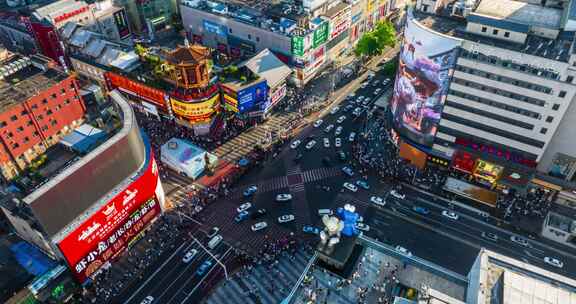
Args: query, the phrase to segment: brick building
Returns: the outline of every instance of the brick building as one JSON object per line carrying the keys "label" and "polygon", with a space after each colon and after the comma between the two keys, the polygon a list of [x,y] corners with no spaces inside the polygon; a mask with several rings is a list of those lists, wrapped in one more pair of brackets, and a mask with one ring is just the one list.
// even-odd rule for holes
{"label": "brick building", "polygon": [[5,179],[10,180],[16,176],[49,147],[55,144],[65,135],[81,124],[86,110],[79,93],[79,88],[74,76],[66,74],[57,68],[56,63],[45,57],[35,55],[31,57],[14,57],[0,65],[4,72],[0,74],[0,172]]}

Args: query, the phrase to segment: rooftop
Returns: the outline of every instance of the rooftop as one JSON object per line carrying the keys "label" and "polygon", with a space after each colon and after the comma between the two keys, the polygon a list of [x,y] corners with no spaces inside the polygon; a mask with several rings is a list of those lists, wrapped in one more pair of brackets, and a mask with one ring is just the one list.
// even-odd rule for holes
{"label": "rooftop", "polygon": [[298,19],[305,17],[305,13],[301,7],[294,4],[282,3],[276,4],[270,3],[263,5],[259,2],[251,6],[235,3],[199,0],[195,1],[183,1],[182,5],[188,7],[204,11],[213,14],[222,16],[276,33],[283,35],[291,35],[296,28],[296,24]]}
{"label": "rooftop", "polygon": [[[31,97],[55,85],[69,77],[68,75],[61,71],[54,68],[48,68],[44,70],[32,64],[15,64],[15,67],[19,69],[4,78],[0,78],[0,112],[29,99]],[[3,68],[14,62],[27,57],[19,57],[17,56],[10,61],[3,63]],[[34,62],[37,57],[33,56],[29,61]]]}
{"label": "rooftop", "polygon": [[[492,46],[522,53],[562,62],[568,62],[570,55],[570,51],[574,38],[574,32],[567,32],[561,31],[557,39],[549,39],[529,34],[525,43],[516,43],[509,41],[501,40],[466,32],[466,20],[455,17],[451,17],[449,11],[443,11],[436,15],[432,15],[414,11],[413,13],[415,20],[425,27],[440,33],[462,39]],[[473,15],[469,17],[473,19],[480,15]]]}
{"label": "rooftop", "polygon": [[265,49],[253,57],[242,64],[255,73],[261,76],[267,80],[269,87],[274,87],[288,77],[293,71],[281,61],[268,49]]}
{"label": "rooftop", "polygon": [[476,294],[470,294],[469,299],[474,298],[476,303],[483,304],[506,303],[531,303],[554,304],[572,304],[576,303],[576,281],[563,276],[532,265],[488,250],[482,249],[479,255],[479,272],[475,273],[479,275],[479,287]]}
{"label": "rooftop", "polygon": [[532,26],[539,26],[549,28],[559,29],[560,27],[562,15],[562,10],[512,0],[482,0],[473,14],[485,15],[484,16],[512,22]]}

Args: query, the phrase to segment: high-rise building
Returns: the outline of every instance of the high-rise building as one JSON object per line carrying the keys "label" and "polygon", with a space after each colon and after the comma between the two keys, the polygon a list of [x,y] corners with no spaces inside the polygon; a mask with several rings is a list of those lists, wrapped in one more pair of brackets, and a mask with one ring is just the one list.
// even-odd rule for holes
{"label": "high-rise building", "polygon": [[576,165],[574,140],[576,130],[569,125],[576,119],[576,90],[573,48],[575,33],[570,24],[575,17],[572,10],[513,0],[482,0],[472,5],[466,1],[444,1],[438,6],[430,7],[426,1],[418,1],[415,12],[409,13],[405,26],[398,72],[391,104],[394,120],[394,130],[402,138],[401,149],[409,145],[419,153],[403,153],[408,157],[413,156],[412,162],[423,165],[428,161],[450,165],[455,169],[469,174],[479,182],[494,187],[524,187],[529,181],[546,185],[539,177],[554,175],[569,180],[573,177]]}
{"label": "high-rise building", "polygon": [[75,77],[67,74],[57,67],[55,62],[43,56],[35,55],[30,57],[22,56],[15,56],[3,62],[0,68],[0,171],[5,179],[12,179],[25,169],[48,148],[58,142],[60,138],[82,123],[86,109],[80,96],[77,82]]}
{"label": "high-rise building", "polygon": [[[0,198],[0,207],[19,236],[39,248],[52,257],[63,262],[80,283],[97,274],[98,270],[123,253],[132,241],[140,237],[165,209],[164,192],[160,181],[158,168],[150,143],[140,130],[131,107],[122,95],[115,90],[109,94],[115,109],[115,119],[107,130],[101,130],[86,124],[78,128],[47,156],[48,162],[39,174],[43,180],[35,184],[16,183],[18,190],[12,197],[3,194]],[[96,134],[103,134],[93,145],[87,146],[82,143]]]}

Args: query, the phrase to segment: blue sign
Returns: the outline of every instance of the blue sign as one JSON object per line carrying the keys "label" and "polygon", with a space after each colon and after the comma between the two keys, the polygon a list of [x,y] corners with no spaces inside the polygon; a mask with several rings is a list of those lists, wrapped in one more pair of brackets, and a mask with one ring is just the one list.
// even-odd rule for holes
{"label": "blue sign", "polygon": [[207,20],[203,20],[203,26],[205,31],[226,37],[227,35],[227,28],[224,26]]}
{"label": "blue sign", "polygon": [[242,90],[237,93],[238,107],[239,112],[243,113],[253,108],[255,104],[259,104],[267,101],[268,97],[268,89],[266,81],[261,81],[254,85],[249,87]]}
{"label": "blue sign", "polygon": [[357,15],[352,16],[352,21],[350,22],[355,23],[360,20],[361,16],[362,13],[358,13]]}

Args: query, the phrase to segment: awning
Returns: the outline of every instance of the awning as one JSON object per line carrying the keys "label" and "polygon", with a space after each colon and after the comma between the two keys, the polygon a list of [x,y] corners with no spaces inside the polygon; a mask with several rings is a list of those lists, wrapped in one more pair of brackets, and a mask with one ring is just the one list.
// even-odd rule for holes
{"label": "awning", "polygon": [[537,185],[541,186],[545,188],[551,189],[557,191],[561,191],[562,189],[562,187],[556,185],[545,181],[537,178],[533,178],[530,182]]}
{"label": "awning", "polygon": [[524,172],[525,171],[516,170],[512,168],[505,167],[504,171],[499,180],[498,183],[522,189],[525,188],[528,183],[532,177],[532,173]]}

